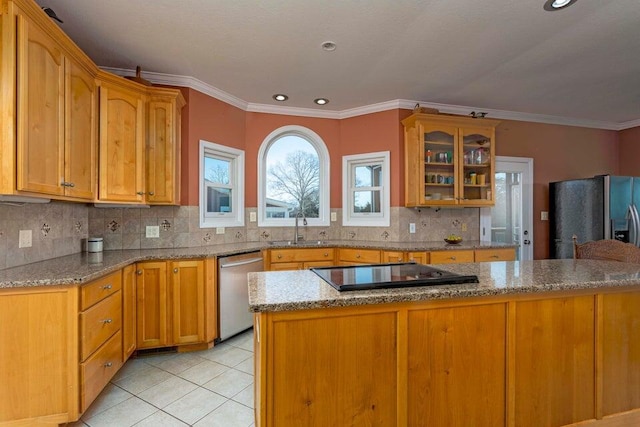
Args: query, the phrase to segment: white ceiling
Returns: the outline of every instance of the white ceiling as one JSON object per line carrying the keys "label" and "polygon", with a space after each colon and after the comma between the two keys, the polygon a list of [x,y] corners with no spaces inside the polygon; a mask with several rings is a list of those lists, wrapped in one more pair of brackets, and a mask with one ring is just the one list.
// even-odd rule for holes
{"label": "white ceiling", "polygon": [[[42,6],[51,7],[65,23],[60,26],[99,66],[133,70],[139,64],[144,71],[186,77],[252,105],[270,105],[338,112],[396,100],[412,100],[427,104],[445,104],[442,109],[489,111],[489,117],[528,115],[613,129],[640,125],[640,0],[579,0],[568,9],[552,12],[543,11],[544,0],[158,0],[36,0]],[[323,52],[320,43],[330,40],[338,44],[335,52]],[[284,92],[290,99],[285,103],[276,103],[271,95]],[[328,106],[318,107],[312,101],[320,96],[330,99]]]}

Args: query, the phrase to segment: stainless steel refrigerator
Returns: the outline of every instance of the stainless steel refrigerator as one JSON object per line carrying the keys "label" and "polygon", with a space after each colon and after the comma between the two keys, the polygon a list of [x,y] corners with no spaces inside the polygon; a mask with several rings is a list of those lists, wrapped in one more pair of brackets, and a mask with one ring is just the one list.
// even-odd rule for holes
{"label": "stainless steel refrigerator", "polygon": [[572,236],[577,235],[579,244],[590,240],[615,239],[640,245],[640,216],[637,209],[640,204],[640,178],[619,176],[602,175],[591,178],[554,182],[549,185],[550,207],[549,215],[550,225],[550,258],[572,258],[573,254]]}

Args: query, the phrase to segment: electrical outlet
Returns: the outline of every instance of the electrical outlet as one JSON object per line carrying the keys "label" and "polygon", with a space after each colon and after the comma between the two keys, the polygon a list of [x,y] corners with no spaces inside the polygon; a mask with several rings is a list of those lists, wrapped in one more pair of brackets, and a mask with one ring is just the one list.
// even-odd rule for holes
{"label": "electrical outlet", "polygon": [[216,227],[216,234],[225,234],[225,227]]}
{"label": "electrical outlet", "polygon": [[249,221],[252,222],[256,222],[257,220],[257,216],[256,212],[250,212],[250,214]]}
{"label": "electrical outlet", "polygon": [[333,222],[337,221],[337,213],[335,212],[331,212],[330,215],[330,220]]}
{"label": "electrical outlet", "polygon": [[19,248],[25,248],[32,247],[32,230],[20,230],[19,233]]}
{"label": "electrical outlet", "polygon": [[548,215],[548,211],[541,211],[541,220],[543,221],[547,221],[549,220]]}
{"label": "electrical outlet", "polygon": [[159,238],[159,226],[146,226],[146,237],[149,238]]}
{"label": "electrical outlet", "polygon": [[412,233],[416,233],[416,224],[414,223],[410,223],[409,226],[409,233],[414,234]]}
{"label": "electrical outlet", "polygon": [[462,223],[461,226],[461,230],[462,232],[466,232],[467,230],[467,223]]}

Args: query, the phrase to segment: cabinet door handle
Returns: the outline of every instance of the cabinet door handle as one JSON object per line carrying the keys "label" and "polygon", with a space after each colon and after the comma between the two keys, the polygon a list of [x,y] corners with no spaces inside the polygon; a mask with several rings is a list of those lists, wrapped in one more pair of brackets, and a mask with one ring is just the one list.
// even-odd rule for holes
{"label": "cabinet door handle", "polygon": [[137,270],[137,272],[135,272],[139,275],[142,275],[143,273],[143,271],[141,270]]}
{"label": "cabinet door handle", "polygon": [[152,191],[151,190],[148,194],[151,196],[153,196],[155,193]]}
{"label": "cabinet door handle", "polygon": [[113,366],[112,362],[106,362],[104,365],[105,368],[109,368]]}
{"label": "cabinet door handle", "polygon": [[104,319],[103,322],[103,324],[108,324],[112,323],[112,319],[108,318],[109,319]]}
{"label": "cabinet door handle", "polygon": [[178,271],[178,268],[174,268],[173,271],[174,273],[178,273],[179,269]]}
{"label": "cabinet door handle", "polygon": [[401,256],[400,258],[399,256],[397,259],[398,262],[401,262],[402,260]]}
{"label": "cabinet door handle", "polygon": [[144,195],[146,193],[142,191],[138,191],[136,194],[140,195]]}
{"label": "cabinet door handle", "polygon": [[112,289],[112,284],[107,284],[103,286],[102,287],[103,290],[108,290]]}
{"label": "cabinet door handle", "polygon": [[68,187],[75,187],[75,184],[70,182],[62,181],[61,184],[61,186]]}

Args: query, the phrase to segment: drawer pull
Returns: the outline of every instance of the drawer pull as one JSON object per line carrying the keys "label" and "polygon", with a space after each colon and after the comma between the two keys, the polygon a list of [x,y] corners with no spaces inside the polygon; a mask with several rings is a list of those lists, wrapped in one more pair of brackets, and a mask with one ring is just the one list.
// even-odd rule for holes
{"label": "drawer pull", "polygon": [[499,256],[497,255],[491,255],[490,258],[499,258]]}
{"label": "drawer pull", "polygon": [[361,256],[362,255],[358,254],[357,253],[356,258],[360,258]]}
{"label": "drawer pull", "polygon": [[402,260],[401,256],[400,258],[399,256],[397,259],[398,262],[401,262]]}
{"label": "drawer pull", "polygon": [[110,319],[105,319],[101,322],[103,322],[103,324],[108,324],[112,323],[112,319],[108,318]]}
{"label": "drawer pull", "polygon": [[102,287],[103,290],[108,290],[112,289],[112,284],[108,284],[103,286]]}
{"label": "drawer pull", "polygon": [[324,255],[324,257],[328,257],[328,253],[325,252]]}
{"label": "drawer pull", "polygon": [[178,268],[174,268],[173,271],[174,273],[178,273],[179,269],[178,271]]}
{"label": "drawer pull", "polygon": [[451,256],[450,259],[452,260],[456,260],[456,257],[455,256]]}
{"label": "drawer pull", "polygon": [[280,255],[279,253],[277,256],[278,259],[281,259],[282,257],[281,253]]}
{"label": "drawer pull", "polygon": [[106,362],[104,365],[105,368],[109,368],[113,366],[112,362]]}

